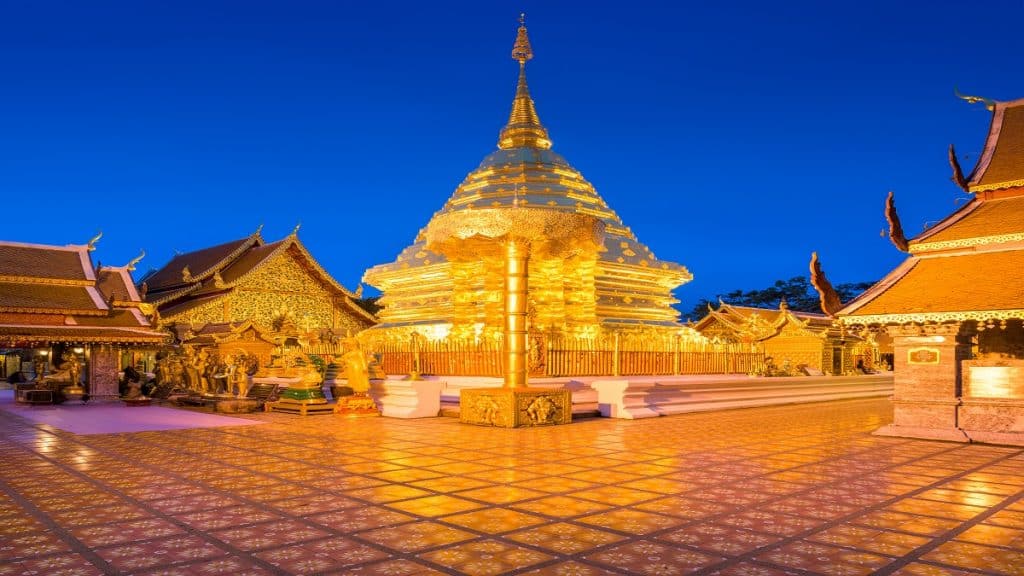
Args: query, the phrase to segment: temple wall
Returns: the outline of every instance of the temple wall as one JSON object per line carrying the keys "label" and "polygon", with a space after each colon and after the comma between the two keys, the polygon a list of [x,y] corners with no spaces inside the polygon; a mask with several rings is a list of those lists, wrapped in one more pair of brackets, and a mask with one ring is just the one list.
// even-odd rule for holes
{"label": "temple wall", "polygon": [[824,371],[831,371],[831,365],[823,366],[823,353],[824,343],[820,338],[813,336],[799,336],[795,337],[779,336],[762,341],[765,355],[773,358],[775,365],[781,367],[787,359],[794,369],[801,364]]}

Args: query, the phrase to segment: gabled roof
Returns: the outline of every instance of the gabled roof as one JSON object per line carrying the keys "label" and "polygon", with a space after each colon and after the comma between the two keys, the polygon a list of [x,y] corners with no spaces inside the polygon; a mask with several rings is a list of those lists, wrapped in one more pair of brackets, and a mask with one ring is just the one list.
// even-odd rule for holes
{"label": "gabled roof", "polygon": [[[257,233],[245,240],[228,243],[176,257],[162,269],[145,279],[148,290],[145,298],[148,303],[160,306],[162,315],[167,316],[175,315],[218,299],[226,295],[248,276],[258,271],[277,256],[290,250],[330,289],[335,291],[352,312],[372,323],[377,322],[375,317],[352,301],[357,296],[343,286],[321,267],[298,238],[295,232],[280,240],[266,244]],[[203,272],[199,273],[190,266],[192,283],[182,283],[180,269],[178,269],[178,284],[165,284],[163,289],[153,290],[152,279],[170,278],[173,268],[187,261],[198,262],[196,258],[184,258],[200,253],[204,254]],[[209,264],[216,258],[220,258],[215,263]]]}
{"label": "gabled roof", "polygon": [[135,286],[127,267],[115,267],[103,266],[98,270],[96,285],[106,301],[113,301],[119,305],[129,305],[141,302],[141,298]]}
{"label": "gabled roof", "polygon": [[[263,245],[263,240],[258,232],[247,237],[222,244],[174,256],[165,266],[144,278],[149,294],[153,294],[155,299],[157,293],[184,287],[193,284],[183,279],[183,270],[187,267],[194,283],[207,278],[246,251],[250,247]],[[147,296],[147,302],[151,297]]]}
{"label": "gabled roof", "polygon": [[42,284],[0,282],[0,311],[18,312],[76,314],[89,315],[106,315],[109,309],[99,291],[93,286],[73,286]]}
{"label": "gabled roof", "polygon": [[993,114],[985,146],[976,165],[968,178],[968,189],[972,192],[980,192],[1024,186],[1024,98],[1012,101],[991,103]]}
{"label": "gabled roof", "polygon": [[11,280],[31,282],[60,283],[72,285],[91,285],[95,278],[88,245],[50,246],[46,245],[0,241],[0,280]]}

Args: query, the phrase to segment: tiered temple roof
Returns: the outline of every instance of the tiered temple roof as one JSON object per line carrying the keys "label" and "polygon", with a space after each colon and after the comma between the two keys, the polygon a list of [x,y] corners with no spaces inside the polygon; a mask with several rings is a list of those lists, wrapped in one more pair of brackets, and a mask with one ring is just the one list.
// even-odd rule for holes
{"label": "tiered temple roof", "polygon": [[991,102],[992,120],[983,152],[970,175],[961,183],[974,197],[965,205],[909,242],[910,257],[873,287],[839,311],[838,315],[846,324],[885,324],[889,323],[1004,320],[1024,317],[1024,99],[1007,102]]}
{"label": "tiered temple roof", "polygon": [[29,346],[48,343],[109,343],[160,344],[168,338],[166,334],[153,328],[142,309],[144,305],[130,278],[130,272],[135,262],[120,267],[106,266],[95,269],[92,263],[89,245],[54,246],[0,241],[0,346],[8,347]]}
{"label": "tiered temple roof", "polygon": [[[527,84],[525,63],[534,56],[524,24],[519,29],[512,55],[521,65],[509,120],[498,136],[498,149],[484,158],[480,165],[465,178],[441,209],[434,214],[434,219],[454,213],[468,213],[475,209],[529,207],[596,216],[604,225],[605,241],[595,264],[577,266],[573,271],[587,277],[573,280],[568,274],[552,273],[553,278],[566,281],[551,291],[570,295],[563,301],[566,315],[594,324],[677,326],[678,313],[672,306],[676,301],[670,291],[693,278],[686,267],[657,258],[647,245],[643,245],[580,172],[554,151],[547,130],[541,123]],[[384,327],[458,321],[471,323],[495,319],[486,312],[476,311],[463,318],[466,298],[475,302],[489,287],[481,285],[482,269],[455,269],[442,254],[426,249],[425,227],[410,246],[401,252],[394,262],[368,269],[364,281],[383,290],[381,318]],[[531,286],[544,281],[531,271]],[[481,304],[477,307],[500,307],[500,303]],[[467,279],[478,282],[472,288]]]}

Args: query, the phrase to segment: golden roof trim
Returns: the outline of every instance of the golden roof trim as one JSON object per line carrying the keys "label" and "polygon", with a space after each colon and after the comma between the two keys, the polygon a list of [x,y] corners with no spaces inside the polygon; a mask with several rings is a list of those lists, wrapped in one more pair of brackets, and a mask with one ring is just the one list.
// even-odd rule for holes
{"label": "golden roof trim", "polygon": [[1018,187],[1024,187],[1024,179],[1019,179],[1010,181],[981,185],[972,185],[968,188],[971,193],[975,193],[995,190]]}
{"label": "golden roof trim", "polygon": [[973,321],[1024,319],[1024,309],[1011,309],[1009,310],[984,310],[937,312],[880,314],[858,316],[854,315],[844,316],[837,319],[843,325],[901,324],[922,324]]}
{"label": "golden roof trim", "polygon": [[911,245],[909,250],[911,254],[917,254],[923,252],[931,252],[959,248],[966,248],[992,244],[1002,244],[1006,243],[1024,241],[1024,233],[1012,233],[999,235],[968,238],[934,242],[924,242]]}
{"label": "golden roof trim", "polygon": [[80,287],[86,287],[95,286],[96,281],[87,279],[79,280],[56,278],[47,278],[34,276],[8,275],[0,275],[0,282],[24,284],[33,284],[59,286]]}

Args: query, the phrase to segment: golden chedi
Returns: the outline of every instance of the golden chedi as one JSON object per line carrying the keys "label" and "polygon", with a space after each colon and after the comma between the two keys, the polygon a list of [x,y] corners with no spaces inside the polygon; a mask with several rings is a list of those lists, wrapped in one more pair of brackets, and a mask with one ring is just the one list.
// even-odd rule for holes
{"label": "golden chedi", "polygon": [[[525,25],[520,25],[512,54],[519,64],[518,82],[509,121],[500,133],[497,150],[486,157],[394,262],[376,266],[365,272],[364,281],[382,290],[380,324],[359,336],[364,340],[408,346],[411,358],[425,341],[469,342],[471,346],[507,346],[506,306],[508,298],[523,300],[522,323],[514,328],[528,333],[533,355],[546,338],[567,337],[595,340],[619,332],[652,334],[660,337],[678,334],[680,328],[672,290],[693,278],[683,265],[658,260],[646,245],[641,244],[585,178],[554,151],[547,131],[541,124],[526,83],[526,64],[533,56]],[[518,274],[529,278],[521,298],[507,283]],[[524,270],[508,270],[522,264]]]}

